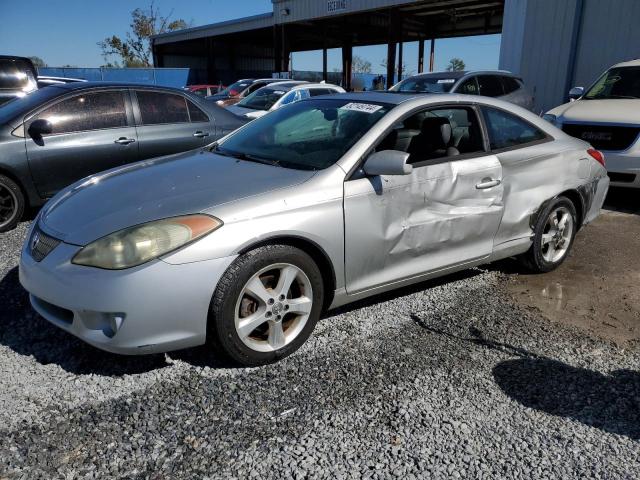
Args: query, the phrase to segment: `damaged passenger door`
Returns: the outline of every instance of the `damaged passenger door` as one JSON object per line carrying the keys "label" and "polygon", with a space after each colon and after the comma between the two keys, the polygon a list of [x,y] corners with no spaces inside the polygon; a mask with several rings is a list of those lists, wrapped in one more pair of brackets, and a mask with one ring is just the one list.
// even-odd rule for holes
{"label": "damaged passenger door", "polygon": [[401,175],[366,175],[363,168],[344,183],[345,263],[347,292],[351,294],[486,258],[492,253],[494,237],[498,229],[503,209],[502,167],[497,157],[489,153],[476,110],[470,106],[437,107],[413,114],[400,122],[376,147],[375,151],[398,150],[409,154],[409,162],[413,167],[412,173]]}

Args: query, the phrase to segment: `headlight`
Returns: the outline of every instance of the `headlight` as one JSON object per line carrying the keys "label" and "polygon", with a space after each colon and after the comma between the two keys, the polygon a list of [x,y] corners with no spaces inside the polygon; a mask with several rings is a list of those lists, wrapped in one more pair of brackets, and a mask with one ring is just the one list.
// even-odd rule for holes
{"label": "headlight", "polygon": [[217,229],[222,225],[222,221],[206,215],[190,215],[155,221],[120,230],[97,240],[83,247],[72,259],[72,263],[82,265],[114,270],[125,269],[142,264],[183,246]]}
{"label": "headlight", "polygon": [[543,114],[542,118],[555,126],[559,128],[561,128],[562,125],[560,121],[558,121],[557,116],[552,114]]}

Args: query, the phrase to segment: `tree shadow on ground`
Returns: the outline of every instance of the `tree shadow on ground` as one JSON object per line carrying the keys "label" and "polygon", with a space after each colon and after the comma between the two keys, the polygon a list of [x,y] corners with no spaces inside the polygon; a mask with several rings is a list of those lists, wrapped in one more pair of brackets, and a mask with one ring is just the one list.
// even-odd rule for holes
{"label": "tree shadow on ground", "polygon": [[94,374],[104,376],[120,376],[128,374],[139,374],[167,366],[165,355],[127,356],[111,354],[92,347],[41,318],[31,307],[27,293],[19,283],[18,268],[14,267],[0,281],[0,343],[21,355],[31,356],[41,365],[56,364],[66,371],[79,375]]}
{"label": "tree shadow on ground", "polygon": [[640,440],[640,372],[628,370],[619,370],[606,374],[592,370],[572,366],[560,361],[533,353],[519,347],[486,339],[480,330],[470,327],[470,337],[462,337],[428,325],[419,316],[411,315],[414,322],[423,328],[435,334],[446,336],[487,348],[497,350],[518,357],[500,362],[493,368],[492,373],[497,385],[508,396],[524,406],[552,415],[568,418],[607,432],[625,436],[635,440]]}

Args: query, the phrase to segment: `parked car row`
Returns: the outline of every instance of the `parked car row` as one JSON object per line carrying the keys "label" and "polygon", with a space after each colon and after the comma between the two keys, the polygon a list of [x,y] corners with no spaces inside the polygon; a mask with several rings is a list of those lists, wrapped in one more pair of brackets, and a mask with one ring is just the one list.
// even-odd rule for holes
{"label": "parked car row", "polygon": [[0,107],[0,231],[13,227],[26,207],[46,203],[32,224],[21,255],[20,281],[30,294],[32,306],[47,320],[99,348],[116,353],[137,354],[167,351],[211,342],[238,364],[253,366],[277,360],[298,349],[311,333],[322,311],[417,281],[515,255],[533,271],[548,272],[562,263],[569,253],[577,230],[597,217],[609,185],[601,153],[528,111],[532,103],[520,79],[506,72],[447,72],[406,78],[387,93],[346,93],[337,85],[277,79],[244,79],[206,98],[189,90],[119,83],[57,81]]}

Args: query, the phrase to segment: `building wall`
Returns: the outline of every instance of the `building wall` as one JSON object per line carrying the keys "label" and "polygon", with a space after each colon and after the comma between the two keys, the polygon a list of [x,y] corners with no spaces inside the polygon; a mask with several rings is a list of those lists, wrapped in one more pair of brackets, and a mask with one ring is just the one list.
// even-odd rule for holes
{"label": "building wall", "polygon": [[615,63],[640,57],[640,0],[506,0],[505,7],[500,57],[500,68],[512,71],[522,76],[526,84],[535,96],[535,112],[546,111],[567,101],[568,90],[573,86],[590,86],[602,72]]}
{"label": "building wall", "polygon": [[535,98],[534,110],[538,112],[547,110],[564,102],[567,80],[571,70],[570,65],[572,57],[570,47],[576,23],[576,12],[577,0],[506,0],[499,67],[520,75]]}
{"label": "building wall", "polygon": [[640,58],[640,0],[585,0],[583,18],[576,56],[575,74],[571,85],[589,87],[601,73],[615,63]]}

